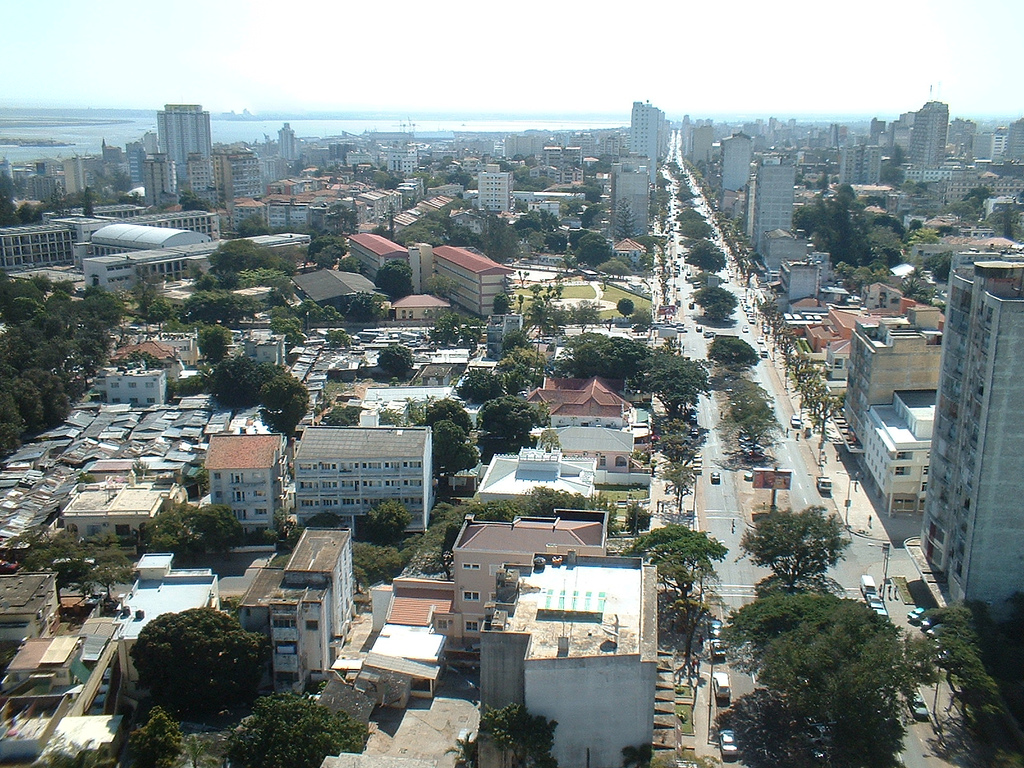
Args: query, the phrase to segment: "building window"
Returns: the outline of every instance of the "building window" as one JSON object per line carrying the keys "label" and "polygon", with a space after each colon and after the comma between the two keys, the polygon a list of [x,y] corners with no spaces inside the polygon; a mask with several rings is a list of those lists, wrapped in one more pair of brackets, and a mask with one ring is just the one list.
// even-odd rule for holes
{"label": "building window", "polygon": [[910,468],[905,466],[895,467],[895,476],[906,476],[910,474]]}
{"label": "building window", "polygon": [[465,632],[479,632],[479,621],[473,621],[467,620],[465,623]]}
{"label": "building window", "polygon": [[474,563],[463,563],[463,569],[468,570],[480,570],[480,564]]}
{"label": "building window", "polygon": [[439,630],[448,630],[450,627],[450,621],[447,619],[436,619],[435,622],[435,628]]}
{"label": "building window", "polygon": [[307,620],[305,623],[307,631],[318,631],[319,627],[319,622],[316,620]]}
{"label": "building window", "polygon": [[297,645],[293,642],[288,643],[277,643],[275,647],[275,653],[279,655],[297,655]]}
{"label": "building window", "polygon": [[467,601],[480,601],[480,594],[478,591],[474,591],[464,590],[463,595],[463,599]]}
{"label": "building window", "polygon": [[282,617],[274,617],[272,621],[272,626],[275,628],[296,628],[296,622],[294,618]]}

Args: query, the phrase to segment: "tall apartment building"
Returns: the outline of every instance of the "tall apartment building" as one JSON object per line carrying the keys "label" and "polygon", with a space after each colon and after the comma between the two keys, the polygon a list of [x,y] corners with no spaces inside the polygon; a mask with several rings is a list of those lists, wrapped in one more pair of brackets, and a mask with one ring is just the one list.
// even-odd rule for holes
{"label": "tall apartment building", "polygon": [[850,429],[856,439],[862,441],[867,428],[868,411],[874,406],[890,406],[897,391],[935,391],[938,387],[943,332],[939,329],[941,314],[938,308],[921,306],[909,309],[906,317],[880,317],[866,318],[858,322],[852,336],[845,408],[845,415]]}
{"label": "tall apartment building", "polygon": [[167,153],[159,153],[151,155],[147,155],[143,164],[143,185],[145,189],[145,202],[147,206],[157,206],[177,201],[177,179],[175,162]]}
{"label": "tall apartment building", "polygon": [[157,111],[158,140],[160,151],[167,154],[174,163],[180,175],[184,176],[187,168],[188,154],[197,153],[208,159],[212,153],[212,145],[209,112],[202,109],[201,105],[183,105],[167,104],[163,111]]}
{"label": "tall apartment building", "polygon": [[433,501],[432,470],[432,430],[428,427],[333,427],[319,426],[306,428],[295,454],[294,464],[296,514],[300,525],[304,525],[313,516],[325,512],[339,515],[347,527],[354,529],[357,519],[384,500],[400,501],[412,515],[411,530],[426,530]]}
{"label": "tall apartment building", "polygon": [[754,196],[750,231],[752,244],[759,253],[763,253],[765,249],[765,237],[767,233],[778,229],[791,230],[794,201],[795,167],[792,162],[779,156],[764,156],[756,172]]}
{"label": "tall apartment building", "polygon": [[1024,160],[1024,117],[1010,124],[1008,128],[1007,139],[1005,147],[1004,157],[1008,159],[1021,161]]}
{"label": "tall apartment building", "polygon": [[694,127],[690,144],[690,159],[696,164],[702,163],[707,164],[710,160],[712,155],[714,140],[714,127],[710,124],[704,124]]}
{"label": "tall apartment building", "polygon": [[945,158],[946,143],[949,121],[948,104],[936,101],[928,101],[914,116],[912,129],[910,135],[909,157],[911,164],[926,168],[935,168],[941,166]]}
{"label": "tall apartment building", "polygon": [[1024,568],[1021,563],[1024,541],[1020,501],[1024,471],[1024,432],[1020,428],[1020,411],[1024,396],[1024,357],[1019,353],[1024,343],[1024,264],[1001,261],[976,262],[973,271],[951,275],[937,410],[934,429],[922,539],[924,553],[934,569],[947,577],[950,596],[955,600],[981,600],[991,605],[996,616],[1007,613],[1006,599],[1024,590]]}
{"label": "tall apartment building", "polygon": [[354,590],[351,530],[305,528],[285,568],[263,568],[257,574],[239,605],[239,619],[245,629],[267,635],[271,641],[271,682],[277,692],[302,692],[311,678],[322,680],[331,675],[331,667],[349,633],[354,612]]}
{"label": "tall apartment building", "polygon": [[63,160],[64,181],[65,191],[69,194],[77,194],[83,192],[86,187],[93,185],[93,168],[96,163],[95,158],[78,156],[74,156]]}
{"label": "tall apartment building", "polygon": [[722,190],[741,191],[749,181],[753,142],[751,138],[742,132],[737,132],[730,137],[722,140],[721,144],[722,156]]}
{"label": "tall apartment building", "polygon": [[650,199],[650,178],[647,165],[648,160],[643,156],[632,154],[618,162],[612,164],[611,183],[611,199],[613,215],[617,217],[626,207],[632,216],[635,232],[624,233],[629,237],[648,234]]}
{"label": "tall apartment building", "polygon": [[841,151],[840,166],[840,184],[860,184],[867,185],[878,184],[880,179],[881,167],[882,148],[874,145],[857,144],[844,146]]}
{"label": "tall apartment building", "polygon": [[290,124],[286,122],[278,132],[278,144],[279,156],[286,161],[293,161],[298,159],[298,150],[295,132],[291,129]]}
{"label": "tall apartment building", "polygon": [[214,183],[221,201],[230,206],[235,198],[244,198],[261,197],[263,192],[259,159],[253,151],[247,148],[219,149],[212,154]]}
{"label": "tall apartment building", "polygon": [[270,529],[274,523],[274,511],[281,506],[283,480],[285,472],[285,440],[283,435],[216,434],[211,436],[205,464],[208,475],[212,503],[226,505],[232,510],[247,532]]}
{"label": "tall apartment building", "polygon": [[505,213],[512,210],[513,173],[501,171],[499,166],[495,164],[487,164],[478,175],[478,208],[493,212]]}
{"label": "tall apartment building", "polygon": [[647,166],[650,184],[654,182],[658,161],[666,156],[668,148],[669,130],[664,112],[647,102],[634,102],[632,107],[630,133],[630,153],[647,157]]}

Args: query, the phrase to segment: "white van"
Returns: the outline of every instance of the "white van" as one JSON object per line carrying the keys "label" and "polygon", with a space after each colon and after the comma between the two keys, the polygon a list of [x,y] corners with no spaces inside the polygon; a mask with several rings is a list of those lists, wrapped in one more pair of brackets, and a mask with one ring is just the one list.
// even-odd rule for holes
{"label": "white van", "polygon": [[713,675],[713,686],[716,703],[720,706],[726,706],[730,705],[731,693],[730,679],[728,673],[724,672],[715,672]]}
{"label": "white van", "polygon": [[875,582],[871,576],[866,574],[861,576],[861,590],[863,597],[867,600],[872,597],[877,598],[877,590]]}

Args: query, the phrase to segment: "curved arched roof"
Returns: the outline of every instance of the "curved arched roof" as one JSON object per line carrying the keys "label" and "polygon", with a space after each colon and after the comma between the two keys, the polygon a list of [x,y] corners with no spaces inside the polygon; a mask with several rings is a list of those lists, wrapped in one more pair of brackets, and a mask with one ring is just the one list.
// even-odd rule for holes
{"label": "curved arched roof", "polygon": [[92,234],[91,241],[96,244],[136,249],[165,248],[173,246],[209,242],[212,238],[203,234],[187,230],[121,223],[104,226]]}

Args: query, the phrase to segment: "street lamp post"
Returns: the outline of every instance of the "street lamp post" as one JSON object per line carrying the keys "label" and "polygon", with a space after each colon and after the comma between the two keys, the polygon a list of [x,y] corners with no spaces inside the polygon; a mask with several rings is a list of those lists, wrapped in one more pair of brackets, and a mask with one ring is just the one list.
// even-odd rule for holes
{"label": "street lamp post", "polygon": [[713,711],[714,697],[713,693],[714,669],[714,654],[713,650],[710,654],[711,661],[709,675],[709,682],[707,692],[709,703],[708,707],[709,711],[708,716],[708,744],[714,743],[712,737]]}

